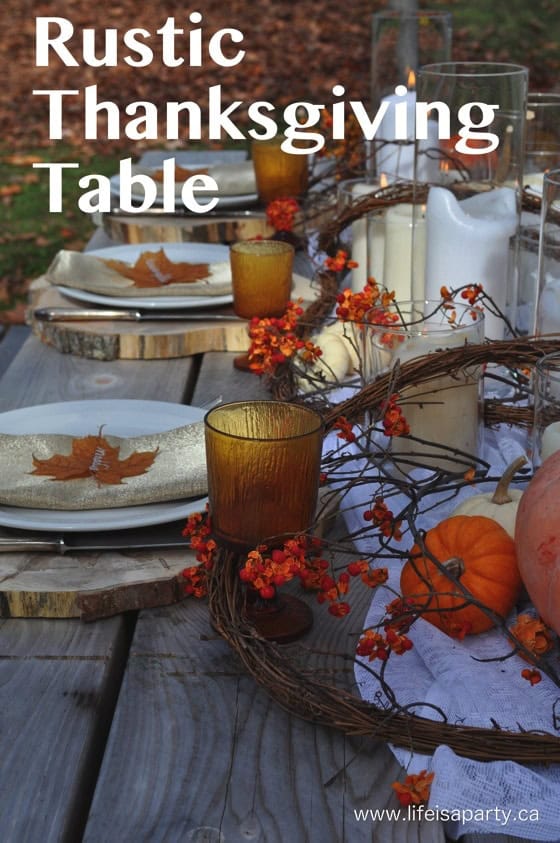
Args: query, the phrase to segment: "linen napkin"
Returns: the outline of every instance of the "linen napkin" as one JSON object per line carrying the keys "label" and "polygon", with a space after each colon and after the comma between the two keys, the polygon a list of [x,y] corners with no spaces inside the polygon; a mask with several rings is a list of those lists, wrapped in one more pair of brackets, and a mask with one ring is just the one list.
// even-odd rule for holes
{"label": "linen napkin", "polygon": [[[178,165],[175,187],[175,192],[179,197],[185,180],[188,176],[181,177],[182,171],[187,171],[192,175],[199,173],[210,175],[216,182],[218,186],[217,194],[204,190],[203,197],[210,197],[214,195],[225,196],[239,196],[257,193],[254,169],[252,161],[227,163],[211,165],[190,165],[184,164]],[[158,179],[162,172],[162,168],[147,167],[139,165],[132,165],[132,175],[143,174],[155,178],[159,194],[163,195],[163,184]]]}
{"label": "linen napkin", "polygon": [[86,436],[73,436],[62,434],[0,434],[0,504],[39,509],[68,510],[87,510],[119,507],[202,496],[207,490],[204,426],[201,421],[163,432],[128,438],[115,437],[103,428],[93,430]]}
{"label": "linen napkin", "polygon": [[[230,265],[228,261],[208,264],[208,277],[187,283],[160,283],[156,286],[142,287],[136,285],[133,279],[126,277],[118,271],[107,264],[104,259],[85,253],[67,250],[60,250],[45,273],[46,280],[53,285],[64,286],[102,295],[127,297],[204,296],[218,296],[230,294],[232,290]],[[153,251],[147,247],[146,252]]]}

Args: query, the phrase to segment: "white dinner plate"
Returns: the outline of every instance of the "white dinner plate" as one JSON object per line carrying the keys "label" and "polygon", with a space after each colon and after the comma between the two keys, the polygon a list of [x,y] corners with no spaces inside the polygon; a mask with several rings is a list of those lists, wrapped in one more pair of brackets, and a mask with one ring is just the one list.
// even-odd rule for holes
{"label": "white dinner plate", "polygon": [[[204,410],[196,407],[165,402],[128,399],[100,399],[57,403],[27,407],[0,414],[0,432],[9,434],[58,433],[77,436],[87,435],[103,424],[108,434],[121,437],[129,437],[161,432],[202,420],[205,414]],[[207,498],[202,498],[93,510],[67,511],[38,509],[0,505],[0,525],[20,529],[54,531],[96,531],[115,530],[159,524],[177,520],[204,509]]]}
{"label": "white dinner plate", "polygon": [[[221,209],[237,209],[251,206],[258,202],[258,193],[217,196],[212,196],[205,193],[200,193],[194,196],[198,204],[202,206],[209,203],[213,198],[217,198],[219,202],[214,206],[214,210]],[[115,197],[120,199],[120,175],[113,175],[110,179],[110,186],[111,192]],[[135,185],[132,185],[131,194],[131,198],[141,203],[144,199],[144,195],[143,191],[134,190]],[[180,194],[176,194],[175,199],[175,207],[183,209],[184,207]],[[160,193],[154,200],[154,206],[159,207],[163,206],[163,197]]]}
{"label": "white dinner plate", "polygon": [[[142,243],[140,244],[127,244],[88,251],[88,255],[102,259],[119,260],[133,264],[144,251],[159,251],[162,247],[166,255],[172,262],[217,263],[229,260],[229,247],[217,244],[179,243]],[[58,291],[79,301],[104,305],[110,307],[118,306],[138,309],[169,310],[182,309],[186,310],[197,309],[205,309],[230,304],[233,300],[232,294],[217,296],[164,296],[151,298],[147,296],[136,297],[120,296],[108,296],[74,288],[58,286]]]}

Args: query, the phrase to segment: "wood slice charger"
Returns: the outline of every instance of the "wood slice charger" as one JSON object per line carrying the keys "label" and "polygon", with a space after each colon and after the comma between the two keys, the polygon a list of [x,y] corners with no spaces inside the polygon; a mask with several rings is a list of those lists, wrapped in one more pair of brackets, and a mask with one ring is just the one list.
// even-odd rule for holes
{"label": "wood slice charger", "polygon": [[173,604],[185,598],[183,572],[186,567],[197,564],[185,538],[185,548],[137,550],[120,549],[100,552],[69,551],[62,555],[48,552],[0,552],[0,617],[27,617],[64,618],[79,617],[83,620],[94,620],[126,611]]}
{"label": "wood slice charger", "polygon": [[[208,321],[189,321],[178,313],[177,320],[167,321],[130,321],[50,322],[34,319],[33,312],[36,308],[73,307],[80,309],[97,306],[84,303],[75,303],[61,294],[42,275],[30,284],[28,321],[34,334],[44,343],[55,348],[62,353],[68,353],[81,357],[106,361],[122,359],[135,360],[147,360],[179,358],[214,351],[247,352],[249,345],[246,321],[212,321],[210,314]],[[311,280],[295,274],[292,298],[302,298],[305,305],[317,297],[319,291],[311,286]],[[230,306],[213,308],[211,314],[233,314]]]}
{"label": "wood slice charger", "polygon": [[[29,320],[33,332],[42,342],[55,348],[62,353],[69,353],[82,357],[107,361],[119,359],[144,360],[178,358],[211,351],[225,351],[242,352],[247,350],[249,343],[246,322],[232,321],[187,321],[178,312],[177,320],[136,322],[132,321],[50,322],[33,319],[34,308],[53,307],[71,307],[75,304],[62,295],[41,277],[32,282],[30,297],[31,306]],[[215,308],[217,314],[232,313],[231,308]],[[96,306],[75,303],[76,308]]]}

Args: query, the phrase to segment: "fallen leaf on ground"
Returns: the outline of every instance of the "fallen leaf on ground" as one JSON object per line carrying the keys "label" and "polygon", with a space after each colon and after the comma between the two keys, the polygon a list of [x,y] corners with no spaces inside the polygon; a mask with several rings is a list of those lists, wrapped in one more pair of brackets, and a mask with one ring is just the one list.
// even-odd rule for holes
{"label": "fallen leaf on ground", "polygon": [[40,163],[44,160],[42,157],[30,154],[15,154],[7,156],[3,159],[5,163],[15,166],[29,166],[35,163]]}
{"label": "fallen leaf on ground", "polygon": [[22,189],[21,185],[12,184],[14,185],[8,185],[0,186],[0,197],[10,197],[17,194],[21,193]]}

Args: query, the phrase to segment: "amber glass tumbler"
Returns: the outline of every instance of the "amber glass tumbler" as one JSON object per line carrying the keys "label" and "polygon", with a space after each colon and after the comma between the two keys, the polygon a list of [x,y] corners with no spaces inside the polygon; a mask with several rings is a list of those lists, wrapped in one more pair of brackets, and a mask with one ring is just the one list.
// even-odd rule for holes
{"label": "amber glass tumbler", "polygon": [[291,197],[296,198],[303,196],[307,190],[308,182],[308,154],[300,154],[282,151],[283,136],[266,141],[253,141],[251,150],[258,195],[261,202],[267,203],[275,199]]}
{"label": "amber glass tumbler", "polygon": [[243,318],[280,316],[284,314],[291,294],[294,253],[294,248],[288,243],[270,240],[239,241],[230,247],[230,259],[235,313]]}
{"label": "amber glass tumbler", "polygon": [[217,540],[237,550],[246,551],[266,541],[270,544],[276,540],[280,544],[287,535],[303,532],[312,524],[316,507],[319,482],[323,432],[322,419],[316,412],[305,407],[277,401],[258,400],[229,403],[213,408],[205,417],[206,452],[208,471],[209,507],[213,533]]}

